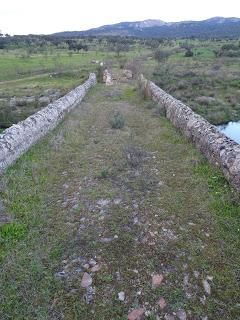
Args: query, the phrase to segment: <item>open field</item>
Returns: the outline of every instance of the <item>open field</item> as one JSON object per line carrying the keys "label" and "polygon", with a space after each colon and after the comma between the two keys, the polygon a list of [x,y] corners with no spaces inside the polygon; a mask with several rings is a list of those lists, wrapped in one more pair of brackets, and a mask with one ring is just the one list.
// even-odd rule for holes
{"label": "open field", "polygon": [[[151,60],[148,61],[146,69],[153,81],[162,88],[172,95],[190,106],[193,110],[207,119],[210,123],[217,124],[225,123],[231,121],[238,121],[240,118],[240,57],[216,56],[214,52],[220,51],[222,47],[227,44],[223,41],[214,42],[208,41],[202,42],[196,41],[189,41],[182,46],[189,47],[194,56],[185,57],[186,48],[179,49],[179,46],[176,42],[173,47],[166,46],[163,50],[167,50],[170,54],[169,58],[157,63]],[[239,42],[233,42],[237,48]]]}
{"label": "open field", "polygon": [[[0,72],[1,76],[0,83],[0,122],[2,127],[6,127],[23,119],[45,106],[51,101],[65,94],[71,89],[82,83],[88,76],[89,72],[97,70],[96,65],[91,65],[91,54],[81,54],[69,56],[66,52],[57,53],[49,56],[40,55],[36,55],[29,57],[17,57],[12,53],[5,53],[0,55]],[[99,59],[103,58],[103,54],[93,54]],[[13,96],[17,100],[15,103]]]}

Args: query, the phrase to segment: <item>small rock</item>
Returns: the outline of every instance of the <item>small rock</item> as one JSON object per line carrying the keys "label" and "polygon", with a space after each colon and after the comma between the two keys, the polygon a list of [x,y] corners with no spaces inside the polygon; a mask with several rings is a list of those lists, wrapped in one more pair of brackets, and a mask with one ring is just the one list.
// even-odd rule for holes
{"label": "small rock", "polygon": [[96,265],[98,263],[93,259],[92,258],[89,262],[89,265],[92,267]]}
{"label": "small rock", "polygon": [[17,105],[17,101],[15,97],[13,98],[11,98],[9,102],[9,107],[11,108],[15,108]]}
{"label": "small rock", "polygon": [[107,206],[110,202],[110,200],[106,199],[101,199],[97,201],[97,205],[102,206],[100,207]]}
{"label": "small rock", "polygon": [[152,287],[155,288],[159,287],[161,284],[163,280],[163,275],[156,275],[152,276]]}
{"label": "small rock", "polygon": [[122,200],[120,199],[122,198],[118,198],[114,199],[113,203],[116,205],[120,204]]}
{"label": "small rock", "polygon": [[79,259],[77,258],[73,258],[75,259],[72,259],[70,263],[73,265],[79,264]]}
{"label": "small rock", "polygon": [[66,277],[67,275],[67,274],[64,270],[56,273],[55,272],[55,276],[60,277]]}
{"label": "small rock", "polygon": [[205,292],[209,295],[211,294],[211,288],[207,280],[208,279],[206,279],[202,281]]}
{"label": "small rock", "polygon": [[185,310],[181,309],[179,309],[176,313],[177,317],[181,320],[186,320],[187,318],[187,316]]}
{"label": "small rock", "polygon": [[78,293],[78,290],[76,289],[71,289],[69,292],[70,295],[74,295]]}
{"label": "small rock", "polygon": [[101,268],[102,267],[98,264],[94,266],[90,269],[91,271],[92,272],[98,272]]}
{"label": "small rock", "polygon": [[136,309],[131,312],[128,316],[128,320],[139,320],[142,315],[143,315],[145,310],[142,308],[138,308],[140,309]]}
{"label": "small rock", "polygon": [[13,220],[11,217],[6,214],[4,214],[0,212],[0,226],[7,224],[12,222]]}
{"label": "small rock", "polygon": [[89,288],[87,287],[91,286],[92,282],[92,278],[89,274],[85,272],[82,279],[81,283],[81,287],[85,288]]}
{"label": "small rock", "polygon": [[0,214],[4,213],[5,211],[5,207],[3,202],[0,198]]}
{"label": "small rock", "polygon": [[184,276],[183,282],[184,286],[189,286],[189,276],[190,275],[186,274]]}
{"label": "small rock", "polygon": [[95,296],[95,288],[91,286],[88,286],[87,289],[87,291],[85,295],[86,303],[89,304],[93,299],[94,294]]}
{"label": "small rock", "polygon": [[207,276],[207,279],[211,281],[213,280],[213,276]]}
{"label": "small rock", "polygon": [[42,98],[41,96],[38,100],[39,104],[43,106],[44,106],[50,103],[50,99],[48,97],[44,96]]}
{"label": "small rock", "polygon": [[101,237],[100,242],[105,243],[109,243],[113,241],[113,238],[108,237],[110,238],[102,238]]}
{"label": "small rock", "polygon": [[150,317],[152,313],[150,310],[146,310],[148,311],[145,311],[145,316]]}
{"label": "small rock", "polygon": [[139,220],[137,216],[135,216],[133,220],[134,225],[135,224],[138,224],[139,222]]}
{"label": "small rock", "polygon": [[87,270],[88,268],[89,270],[89,266],[90,267],[88,263],[87,263],[83,265],[83,268]]}
{"label": "small rock", "polygon": [[114,274],[116,274],[116,278],[118,282],[119,281],[121,280],[121,275],[119,271],[118,271]]}
{"label": "small rock", "polygon": [[132,79],[133,78],[133,74],[131,70],[127,69],[123,70],[123,76],[127,78],[128,79]]}
{"label": "small rock", "polygon": [[196,98],[195,101],[202,105],[211,105],[216,103],[217,101],[214,97],[204,96],[200,96]]}
{"label": "small rock", "polygon": [[106,69],[103,74],[103,82],[105,82],[107,86],[113,85],[113,80],[112,76],[107,69]]}
{"label": "small rock", "polygon": [[114,239],[118,239],[118,235],[114,235]]}
{"label": "small rock", "polygon": [[120,292],[119,291],[118,296],[119,301],[124,301],[125,299],[125,293],[124,292]]}
{"label": "small rock", "polygon": [[64,260],[62,260],[62,264],[67,264],[68,262],[68,260],[66,259]]}
{"label": "small rock", "polygon": [[162,310],[166,307],[166,302],[164,298],[162,296],[157,302],[157,303]]}
{"label": "small rock", "polygon": [[183,264],[183,268],[185,271],[188,267],[188,264],[186,263]]}
{"label": "small rock", "polygon": [[206,304],[206,297],[204,294],[203,297],[200,298],[200,302],[204,305]]}
{"label": "small rock", "polygon": [[77,210],[79,208],[79,204],[76,204],[72,206],[72,210]]}
{"label": "small rock", "polygon": [[198,271],[195,271],[193,272],[196,279],[199,278],[200,274]]}
{"label": "small rock", "polygon": [[166,314],[165,316],[165,320],[175,320],[175,317],[172,315]]}

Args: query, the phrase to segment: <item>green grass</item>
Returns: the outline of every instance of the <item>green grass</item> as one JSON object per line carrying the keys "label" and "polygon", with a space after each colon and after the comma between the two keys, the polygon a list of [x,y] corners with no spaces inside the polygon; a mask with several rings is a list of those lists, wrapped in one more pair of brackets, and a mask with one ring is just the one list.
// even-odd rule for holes
{"label": "green grass", "polygon": [[[193,46],[194,57],[184,57],[185,49],[180,49],[176,46],[177,42],[174,42],[175,47],[165,47],[173,53],[168,61],[158,64],[153,61],[145,61],[146,69],[152,70],[151,79],[162,88],[177,98],[188,104],[193,110],[203,116],[210,122],[214,124],[219,124],[231,121],[238,121],[240,117],[239,93],[237,89],[240,83],[236,77],[236,70],[239,66],[240,58],[219,57],[215,57],[213,50],[219,50],[227,42],[224,40],[218,42],[210,41],[206,41],[200,42],[196,40],[194,41],[188,41],[188,44]],[[200,96],[215,97],[215,102],[211,104],[206,103],[202,105],[195,99]]]}
{"label": "green grass", "polygon": [[102,60],[107,56],[101,52],[92,52],[76,54],[69,55],[67,52],[56,51],[52,54],[45,55],[43,54],[39,54],[33,55],[29,57],[23,58],[18,56],[13,52],[4,53],[0,54],[0,81],[20,79],[27,76],[33,76],[45,72],[55,72],[64,70],[79,69],[80,66],[84,66],[89,65],[92,59],[98,60]]}

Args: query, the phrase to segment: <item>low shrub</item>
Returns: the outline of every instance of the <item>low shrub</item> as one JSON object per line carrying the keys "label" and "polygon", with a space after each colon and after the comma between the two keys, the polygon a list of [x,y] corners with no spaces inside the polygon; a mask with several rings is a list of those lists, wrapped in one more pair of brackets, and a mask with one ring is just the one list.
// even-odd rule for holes
{"label": "low shrub", "polygon": [[186,57],[193,57],[194,55],[194,54],[191,50],[187,50],[184,55]]}
{"label": "low shrub", "polygon": [[105,168],[101,170],[99,177],[100,179],[104,179],[108,177],[110,173],[108,168]]}
{"label": "low shrub", "polygon": [[125,120],[123,116],[120,112],[118,112],[113,116],[114,117],[110,119],[110,122],[109,120],[112,129],[119,129],[123,128],[125,124]]}

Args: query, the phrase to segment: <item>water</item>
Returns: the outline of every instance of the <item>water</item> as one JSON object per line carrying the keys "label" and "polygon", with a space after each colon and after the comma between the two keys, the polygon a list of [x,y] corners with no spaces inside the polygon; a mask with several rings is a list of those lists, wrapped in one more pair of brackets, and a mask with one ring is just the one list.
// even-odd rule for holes
{"label": "water", "polygon": [[219,124],[218,129],[222,132],[227,136],[234,140],[238,143],[240,144],[240,121],[238,122],[230,122],[226,124],[220,125]]}

